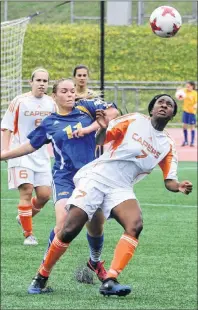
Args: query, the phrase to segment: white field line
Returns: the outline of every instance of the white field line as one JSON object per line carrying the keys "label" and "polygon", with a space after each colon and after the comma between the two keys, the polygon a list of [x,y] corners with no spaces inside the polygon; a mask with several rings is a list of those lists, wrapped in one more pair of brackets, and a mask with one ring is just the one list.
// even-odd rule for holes
{"label": "white field line", "polygon": [[[169,204],[153,203],[141,203],[140,201],[140,205],[145,206],[149,206],[164,207],[162,206],[167,207],[175,207],[190,208],[197,208],[197,206],[195,205],[187,205],[173,204]],[[18,201],[18,198],[14,199],[16,198],[1,198],[1,201]],[[53,203],[53,201],[51,200],[48,201],[51,203]]]}

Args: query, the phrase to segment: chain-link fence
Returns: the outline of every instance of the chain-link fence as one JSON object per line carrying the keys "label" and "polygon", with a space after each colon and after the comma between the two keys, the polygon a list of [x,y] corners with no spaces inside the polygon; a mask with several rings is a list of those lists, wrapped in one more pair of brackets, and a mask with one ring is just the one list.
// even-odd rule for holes
{"label": "chain-link fence", "polygon": [[[96,23],[100,18],[100,1],[85,1],[71,0],[69,5],[63,7],[58,10],[54,11],[55,14],[42,16],[35,20],[34,22],[43,23],[50,23],[54,22],[65,23],[81,23],[84,21],[88,21],[92,23]],[[22,16],[27,16],[37,11],[49,8],[62,1],[35,1],[31,2],[27,1],[19,1],[3,0],[1,3],[1,20],[4,21],[24,17]],[[131,24],[135,23],[139,25],[146,23],[152,11],[157,7],[164,3],[160,1],[137,1],[131,0],[133,1],[125,1],[131,3],[130,22]],[[182,17],[183,22],[197,23],[197,1],[187,0],[189,1],[166,1],[165,5],[169,5],[175,7],[180,13]],[[107,11],[107,5],[108,1],[106,1],[106,13]]]}
{"label": "chain-link fence", "polygon": [[[163,81],[160,82],[156,81],[149,82],[135,81],[121,81],[123,82],[115,81],[105,81],[105,101],[113,102],[121,109],[122,113],[126,113],[139,112],[147,115],[147,110],[148,104],[153,97],[157,94],[166,93],[174,97],[177,88],[185,85],[185,81],[181,82],[175,81],[169,81],[171,82]],[[181,120],[182,104],[183,103],[179,104],[178,113],[171,125],[181,125]],[[100,81],[93,81],[95,80],[89,82],[89,86],[91,89],[100,90]],[[23,91],[25,92],[29,90],[30,86],[27,80],[23,80]],[[51,80],[49,87],[49,95],[51,92],[52,86],[55,81]]]}

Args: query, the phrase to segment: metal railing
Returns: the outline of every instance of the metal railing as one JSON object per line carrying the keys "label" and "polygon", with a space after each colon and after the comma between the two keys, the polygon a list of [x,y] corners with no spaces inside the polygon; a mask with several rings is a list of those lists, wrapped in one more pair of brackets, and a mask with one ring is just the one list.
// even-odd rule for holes
{"label": "metal railing", "polygon": [[[105,97],[105,101],[113,102],[121,109],[124,114],[134,112],[134,111],[147,114],[147,109],[148,103],[156,94],[163,93],[167,93],[174,97],[177,88],[185,85],[186,81],[124,81],[105,81],[105,91],[104,93]],[[100,81],[95,80],[91,80],[88,85],[91,89],[100,90]],[[23,80],[22,83],[23,93],[30,90],[29,80]],[[174,126],[181,125],[181,108],[179,113],[172,124],[170,125]],[[1,106],[2,117],[7,108],[7,104]],[[49,94],[55,81],[51,79],[49,86]]]}
{"label": "metal railing", "polygon": [[[148,21],[149,15],[148,5],[148,1],[144,0],[134,1],[136,0],[131,0],[131,2],[136,2],[137,4],[137,9],[135,10],[132,9],[131,18],[131,23],[135,22],[139,25],[141,25],[145,23],[145,21]],[[71,0],[70,7],[70,23],[73,23],[79,20],[94,20],[98,21],[100,18],[100,16],[81,16],[76,14],[75,11],[76,6],[79,1],[75,0]],[[184,22],[196,23],[197,21],[197,1],[190,1],[188,0],[189,13],[181,14]],[[9,9],[8,2],[12,3],[13,0],[3,0],[3,11],[4,21],[8,20]],[[165,3],[171,6],[174,6],[174,0],[172,1],[166,1],[169,3]],[[46,2],[47,4],[47,0],[42,0],[39,2]],[[53,0],[48,0],[49,2],[53,2]],[[57,1],[62,3],[62,0]],[[156,1],[152,1],[153,3]],[[100,0],[97,1],[100,2]]]}
{"label": "metal railing", "polygon": [[[122,109],[123,113],[126,113],[134,111],[143,111],[147,108],[142,105],[142,101],[145,101],[145,98],[150,98],[158,93],[166,92],[168,91],[171,95],[175,94],[176,89],[180,86],[185,85],[185,81],[159,81],[161,82],[153,81],[105,81],[105,100],[114,102]],[[100,81],[90,81],[88,86],[92,89],[96,90],[100,90]],[[26,89],[30,87],[27,80],[23,80],[23,89]],[[51,89],[53,84],[56,81],[50,81],[49,89]]]}

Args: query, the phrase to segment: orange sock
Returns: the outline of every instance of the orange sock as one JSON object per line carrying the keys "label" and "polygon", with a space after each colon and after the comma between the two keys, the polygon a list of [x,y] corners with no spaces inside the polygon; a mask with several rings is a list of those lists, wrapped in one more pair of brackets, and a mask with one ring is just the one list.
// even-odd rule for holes
{"label": "orange sock", "polygon": [[43,265],[41,265],[39,272],[42,276],[47,277],[48,277],[51,271],[51,270],[56,263],[65,252],[67,249],[69,245],[69,243],[64,243],[62,242],[55,236],[53,241],[49,249]]}
{"label": "orange sock", "polygon": [[123,234],[120,239],[115,249],[114,253],[114,257],[111,263],[111,265],[106,277],[107,278],[111,277],[116,278],[120,273],[126,266],[132,257],[138,244],[138,240],[137,239],[126,234]]}
{"label": "orange sock", "polygon": [[23,229],[24,233],[24,236],[27,237],[30,235],[32,235],[32,205],[22,206],[19,205],[18,208],[18,212],[20,219],[21,225]]}

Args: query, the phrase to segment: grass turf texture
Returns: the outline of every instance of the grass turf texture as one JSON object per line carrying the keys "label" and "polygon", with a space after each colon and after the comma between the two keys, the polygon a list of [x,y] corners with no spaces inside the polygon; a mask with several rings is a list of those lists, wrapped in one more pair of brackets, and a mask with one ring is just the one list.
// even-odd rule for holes
{"label": "grass turf texture", "polygon": [[[85,264],[88,258],[88,249],[85,230],[74,240],[68,251],[57,264],[52,273],[49,283],[56,291],[52,295],[46,295],[32,296],[27,294],[27,288],[41,261],[46,245],[49,232],[55,223],[53,205],[50,201],[45,208],[34,220],[34,230],[40,244],[36,247],[24,247],[21,229],[15,219],[17,212],[18,192],[7,190],[7,165],[2,162],[1,181],[1,239],[2,243],[1,250],[1,309],[8,309],[145,309],[149,310],[154,309],[185,309],[192,310],[196,309],[197,275],[197,237],[196,180],[196,164],[191,162],[179,163],[179,180],[187,179],[192,180],[194,187],[194,192],[188,196],[168,192],[164,187],[161,171],[157,169],[143,181],[135,186],[135,191],[143,211],[144,227],[135,256],[119,278],[120,283],[133,285],[133,292],[125,298],[103,298],[98,291],[100,284],[97,280],[95,285],[88,285],[77,283],[74,276],[75,271],[80,265]],[[106,260],[106,267],[108,267],[112,258],[114,248],[121,235],[123,230],[115,221],[111,220],[105,223],[105,240],[102,258]]]}

